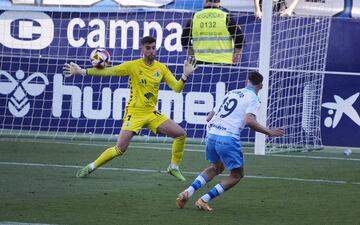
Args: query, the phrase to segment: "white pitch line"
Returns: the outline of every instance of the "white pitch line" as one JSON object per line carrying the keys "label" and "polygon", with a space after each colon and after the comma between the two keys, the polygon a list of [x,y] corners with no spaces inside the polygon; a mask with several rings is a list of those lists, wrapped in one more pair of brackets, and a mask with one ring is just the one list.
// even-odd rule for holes
{"label": "white pitch line", "polygon": [[[278,180],[297,181],[302,182],[319,183],[342,184],[349,184],[360,185],[360,182],[354,182],[334,180],[315,179],[295,178],[287,177],[265,176],[259,176],[247,175],[244,177],[252,179],[263,179]],[[50,164],[32,163],[10,162],[1,162],[0,160],[0,165],[4,165],[25,166],[46,167],[65,168],[78,168],[76,169],[82,168],[82,166],[70,165]],[[120,168],[112,167],[114,168],[105,167],[101,167],[100,170],[115,171],[135,172],[138,173],[167,173],[167,171],[163,170],[146,169],[124,168]],[[197,175],[200,172],[181,171],[185,174]],[[226,176],[228,175],[222,174],[219,176]]]}
{"label": "white pitch line", "polygon": [[[360,158],[342,157],[338,157],[316,156],[297,155],[281,154],[270,154],[272,155],[260,156],[261,157],[274,157],[297,158],[319,159],[324,160],[331,160],[352,161],[359,161],[360,163]],[[36,139],[32,140],[20,139],[22,140],[6,139],[0,139],[0,143],[2,141],[15,141],[35,143],[48,143],[59,144],[70,145],[87,146],[91,146],[108,147],[111,145],[92,143],[83,143],[67,141],[66,142],[43,140],[38,140]],[[167,147],[151,146],[148,145],[169,145],[170,147],[170,143],[146,143],[146,145],[141,145],[144,143],[134,142],[130,144],[129,148],[140,148],[150,150],[164,150],[171,151],[171,148]],[[190,152],[195,152],[204,153],[204,149],[192,149],[186,148],[185,151]],[[194,145],[188,144],[186,144],[187,147],[191,146],[195,146],[197,147],[200,145],[192,144]],[[256,155],[253,153],[248,153],[248,152],[244,154],[247,155]],[[340,151],[339,149],[339,154],[341,154]]]}
{"label": "white pitch line", "polygon": [[[276,155],[269,155],[273,157],[278,157],[295,158],[300,158],[315,159],[319,159],[336,160],[353,161],[360,161],[360,159],[359,158],[341,157],[332,157],[318,156],[314,156],[296,155],[278,154]],[[251,154],[253,154],[252,152]]]}
{"label": "white pitch line", "polygon": [[[105,144],[91,143],[86,143],[79,141],[72,142],[71,140],[66,140],[65,142],[53,140],[39,139],[14,139],[0,138],[0,142],[4,141],[11,142],[19,142],[40,143],[47,143],[60,144],[69,145],[88,146],[92,146],[107,147],[111,146],[111,144]],[[148,147],[149,143],[151,145],[160,145],[171,146],[171,143],[153,142],[142,143],[140,142],[132,142],[129,147],[138,147],[133,145],[139,145],[143,144],[145,146],[141,146],[144,148],[166,150],[172,150],[168,148]],[[202,145],[198,144],[191,144],[187,143],[186,146],[189,147],[189,146],[198,147]],[[199,151],[204,152],[204,150],[196,150],[194,151]],[[115,143],[116,142],[112,142],[112,145]],[[187,150],[191,151],[191,148]]]}
{"label": "white pitch line", "polygon": [[5,221],[0,221],[0,225],[56,225],[54,224],[48,224],[32,223],[21,222]]}

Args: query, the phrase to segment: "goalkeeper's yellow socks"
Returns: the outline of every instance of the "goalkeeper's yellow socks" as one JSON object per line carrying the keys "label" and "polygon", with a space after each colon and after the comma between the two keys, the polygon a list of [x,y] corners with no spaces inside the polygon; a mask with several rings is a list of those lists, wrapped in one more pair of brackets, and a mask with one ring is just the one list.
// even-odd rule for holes
{"label": "goalkeeper's yellow socks", "polygon": [[107,149],[93,162],[89,164],[77,171],[76,176],[76,177],[80,178],[84,178],[86,177],[95,170],[99,167],[115,157],[123,154],[123,152],[116,146],[114,146]]}
{"label": "goalkeeper's yellow socks", "polygon": [[171,163],[177,165],[177,166],[181,164],[183,156],[185,143],[186,139],[186,136],[182,136],[175,138],[172,145],[172,154]]}
{"label": "goalkeeper's yellow socks", "polygon": [[96,169],[104,164],[109,161],[118,156],[122,155],[124,153],[116,146],[114,146],[107,149],[93,162],[89,164],[90,167],[92,171]]}
{"label": "goalkeeper's yellow socks", "polygon": [[186,179],[182,174],[179,168],[179,166],[182,161],[184,151],[184,147],[186,138],[185,134],[184,136],[181,136],[174,139],[172,146],[172,155],[171,162],[167,170],[169,174],[175,177],[179,180],[181,181],[185,181]]}

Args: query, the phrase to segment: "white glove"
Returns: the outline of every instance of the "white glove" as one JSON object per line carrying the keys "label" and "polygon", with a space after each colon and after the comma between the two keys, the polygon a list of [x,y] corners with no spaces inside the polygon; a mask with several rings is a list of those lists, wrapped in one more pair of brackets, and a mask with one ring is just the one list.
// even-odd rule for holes
{"label": "white glove", "polygon": [[196,59],[193,57],[189,57],[188,59],[184,61],[183,72],[182,78],[185,82],[189,76],[197,67],[196,63]]}
{"label": "white glove", "polygon": [[69,63],[71,64],[66,63],[65,65],[64,63],[63,70],[63,75],[64,73],[65,77],[69,77],[73,75],[79,75],[77,74],[86,75],[86,70],[81,68],[80,66],[75,63],[71,62]]}

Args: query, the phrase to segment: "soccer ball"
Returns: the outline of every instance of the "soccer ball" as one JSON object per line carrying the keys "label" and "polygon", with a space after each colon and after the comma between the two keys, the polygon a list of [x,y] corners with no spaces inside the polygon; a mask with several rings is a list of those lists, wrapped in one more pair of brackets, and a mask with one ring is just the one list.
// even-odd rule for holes
{"label": "soccer ball", "polygon": [[343,154],[346,156],[350,156],[352,153],[351,149],[347,149],[345,150],[344,150]]}
{"label": "soccer ball", "polygon": [[97,68],[103,68],[110,64],[110,55],[108,51],[104,48],[97,48],[93,50],[90,55],[90,61],[93,66]]}

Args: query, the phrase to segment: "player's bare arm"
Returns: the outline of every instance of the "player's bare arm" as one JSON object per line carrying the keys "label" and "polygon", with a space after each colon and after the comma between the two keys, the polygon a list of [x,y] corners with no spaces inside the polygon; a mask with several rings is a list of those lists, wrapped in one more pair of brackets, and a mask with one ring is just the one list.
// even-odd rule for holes
{"label": "player's bare arm", "polygon": [[216,112],[213,111],[209,112],[207,116],[206,121],[209,122],[215,114],[215,113]]}
{"label": "player's bare arm", "polygon": [[255,116],[252,114],[248,113],[245,117],[245,122],[247,126],[254,130],[258,132],[260,132],[269,136],[275,136],[273,137],[283,136],[284,134],[284,130],[281,128],[268,128],[261,125],[261,124],[257,122]]}

